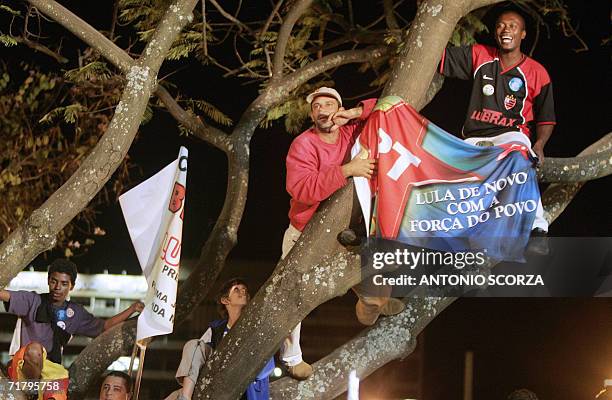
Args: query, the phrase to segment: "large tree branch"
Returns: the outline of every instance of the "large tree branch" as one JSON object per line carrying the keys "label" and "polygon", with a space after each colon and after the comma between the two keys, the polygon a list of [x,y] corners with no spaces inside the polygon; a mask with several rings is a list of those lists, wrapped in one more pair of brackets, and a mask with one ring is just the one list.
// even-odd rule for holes
{"label": "large tree branch", "polygon": [[[349,253],[339,245],[335,238],[338,232],[327,227],[340,228],[347,227],[350,219],[350,208],[336,206],[352,203],[353,189],[351,184],[337,192],[321,206],[290,253],[281,261],[271,277],[257,293],[237,323],[226,336],[201,373],[196,388],[195,399],[233,400],[239,397],[252,377],[256,375],[276,349],[278,345],[296,324],[321,302],[343,293],[360,280],[360,268],[357,256]],[[290,313],[280,312],[281,308],[290,309]],[[248,362],[243,357],[249,353]]]}
{"label": "large tree branch", "polygon": [[124,73],[127,73],[134,63],[134,60],[126,53],[109,39],[78,16],[54,0],[26,0],[44,14],[61,25],[98,52]]}
{"label": "large tree branch", "polygon": [[231,138],[222,131],[214,127],[207,124],[203,121],[193,114],[188,112],[180,106],[171,94],[163,87],[159,85],[155,93],[156,95],[164,104],[169,113],[180,123],[191,131],[194,135],[218,148],[226,153],[230,152]]}
{"label": "large tree branch", "polygon": [[136,333],[137,319],[131,319],[113,327],[103,334],[94,339],[88,346],[84,348],[69,368],[70,382],[69,391],[71,400],[77,400],[84,397],[89,387],[98,380],[107,368],[109,364],[109,360],[115,360],[120,355],[130,354],[132,350]]}
{"label": "large tree branch", "polygon": [[[545,212],[545,217],[549,223],[552,223],[566,208],[578,192],[585,182],[580,182],[571,184],[553,184],[548,187],[542,195],[542,201]],[[582,151],[578,156],[587,156],[593,154],[599,154],[610,151],[612,144],[610,140],[610,134],[608,134]]]}
{"label": "large tree branch", "polygon": [[421,2],[415,21],[419,22],[412,24],[404,41],[404,47],[393,69],[390,80],[381,96],[396,95],[401,97],[418,110],[424,106],[424,95],[434,75],[443,50],[459,19],[476,8],[501,1],[502,0],[466,0],[462,1],[433,0]]}
{"label": "large tree branch", "polygon": [[412,353],[416,347],[416,337],[426,327],[428,323],[453,302],[455,298],[416,298],[411,300],[405,311],[395,316],[380,319],[375,325],[362,331],[355,337],[313,365],[314,373],[307,381],[299,382],[287,377],[275,382],[271,386],[271,400],[290,399],[300,400],[313,399],[321,400],[334,399],[347,390],[348,374],[354,369],[360,379],[364,379],[372,373],[392,360],[405,357]]}
{"label": "large tree branch", "polygon": [[543,168],[538,173],[539,180],[543,182],[556,183],[582,182],[595,179],[612,174],[612,132],[606,135],[597,142],[598,148],[596,153],[582,155],[572,158],[546,158]]}
{"label": "large tree branch", "polygon": [[[127,74],[130,67],[136,63],[126,52],[93,27],[65,7],[53,0],[27,0],[44,14],[53,19],[99,53],[121,71]],[[225,152],[229,143],[226,134],[222,131],[204,123],[199,119],[182,108],[163,86],[157,86],[155,93],[164,104],[172,116],[197,136]]]}
{"label": "large tree branch", "polygon": [[272,78],[277,79],[281,77],[283,73],[284,58],[285,56],[287,44],[288,44],[292,29],[297,21],[312,4],[313,0],[297,0],[287,15],[281,27],[277,36],[276,45],[274,53],[272,72]]}

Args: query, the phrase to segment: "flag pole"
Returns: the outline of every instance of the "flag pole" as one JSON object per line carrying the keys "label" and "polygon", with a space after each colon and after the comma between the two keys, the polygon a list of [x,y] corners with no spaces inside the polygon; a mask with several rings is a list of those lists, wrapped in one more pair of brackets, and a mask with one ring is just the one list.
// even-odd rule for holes
{"label": "flag pole", "polygon": [[137,340],[137,345],[140,351],[140,360],[136,377],[134,392],[134,400],[138,400],[139,396],[140,388],[144,366],[144,362],[147,346],[150,341],[151,341],[149,337],[140,341],[140,344]]}
{"label": "flag pole", "polygon": [[133,367],[134,363],[137,353],[138,347],[136,342],[135,341],[133,348],[128,371],[128,375],[132,378]]}

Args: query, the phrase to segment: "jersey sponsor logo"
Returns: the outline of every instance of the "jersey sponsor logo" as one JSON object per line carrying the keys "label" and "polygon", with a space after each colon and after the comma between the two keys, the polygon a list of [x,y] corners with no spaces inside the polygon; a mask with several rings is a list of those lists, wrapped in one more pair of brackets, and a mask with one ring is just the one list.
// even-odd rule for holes
{"label": "jersey sponsor logo", "polygon": [[510,95],[506,95],[504,99],[504,107],[508,110],[512,109],[516,104],[516,98],[514,95],[508,94]]}
{"label": "jersey sponsor logo", "polygon": [[488,123],[505,127],[510,127],[515,125],[518,119],[514,118],[508,118],[504,116],[501,112],[485,108],[481,111],[474,110],[469,119]]}
{"label": "jersey sponsor logo", "polygon": [[488,76],[485,74],[483,74],[483,79],[488,80],[493,80],[493,78]]}
{"label": "jersey sponsor logo", "polygon": [[515,92],[520,90],[522,88],[523,84],[522,78],[514,77],[509,81],[509,87],[511,90]]}
{"label": "jersey sponsor logo", "polygon": [[489,96],[493,95],[495,91],[495,90],[494,86],[490,84],[487,84],[483,86],[482,91],[484,95]]}

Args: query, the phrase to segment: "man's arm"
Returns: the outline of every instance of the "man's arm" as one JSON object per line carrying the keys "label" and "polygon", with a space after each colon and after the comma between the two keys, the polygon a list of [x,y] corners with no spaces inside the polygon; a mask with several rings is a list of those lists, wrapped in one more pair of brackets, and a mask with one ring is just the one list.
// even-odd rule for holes
{"label": "man's arm", "polygon": [[536,124],[536,138],[535,142],[532,146],[533,150],[539,158],[539,164],[542,165],[544,161],[544,147],[552,134],[556,120],[553,95],[553,90],[548,73],[542,68],[539,72],[539,81],[543,83],[534,99],[533,105]]}
{"label": "man's arm", "polygon": [[343,126],[345,126],[345,134],[349,134],[353,137],[359,134],[367,119],[373,111],[377,101],[378,100],[373,98],[361,101],[358,106],[348,110],[340,109],[335,113],[330,115],[330,118],[334,124],[331,129],[333,131],[338,129]]}
{"label": "man's arm", "polygon": [[304,143],[298,138],[292,145],[288,153],[286,162],[287,172],[286,189],[293,199],[304,204],[311,205],[324,200],[347,183],[346,178],[352,176],[359,176],[370,177],[374,167],[374,160],[368,159],[362,159],[358,157],[343,165],[326,166],[320,169],[316,154],[309,143]]}
{"label": "man's arm", "polygon": [[481,51],[480,47],[468,46],[461,46],[457,47],[453,46],[447,46],[444,50],[438,66],[438,73],[444,76],[452,78],[456,78],[464,80],[468,80],[473,78],[473,67],[474,51]]}
{"label": "man's arm", "polygon": [[129,318],[132,314],[136,312],[141,312],[144,308],[144,304],[140,301],[136,301],[132,305],[122,312],[108,319],[104,322],[104,326],[103,331],[105,331]]}
{"label": "man's arm", "polygon": [[535,152],[539,159],[539,165],[543,164],[545,159],[544,152],[544,147],[551,136],[554,128],[554,124],[538,124],[536,127],[536,134],[537,138],[536,141],[532,147],[533,151]]}
{"label": "man's arm", "polygon": [[10,300],[10,292],[6,290],[2,289],[4,290],[0,290],[0,301],[5,302],[9,302]]}

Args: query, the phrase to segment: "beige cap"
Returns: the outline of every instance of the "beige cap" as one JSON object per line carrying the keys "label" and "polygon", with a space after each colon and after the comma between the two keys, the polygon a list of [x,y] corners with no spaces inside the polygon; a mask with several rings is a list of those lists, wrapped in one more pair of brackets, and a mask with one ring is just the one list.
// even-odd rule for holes
{"label": "beige cap", "polygon": [[334,98],[338,101],[340,106],[342,106],[342,100],[340,94],[335,89],[327,87],[320,87],[313,92],[308,95],[306,99],[307,103],[311,103],[315,98],[322,95],[325,96],[329,96]]}

